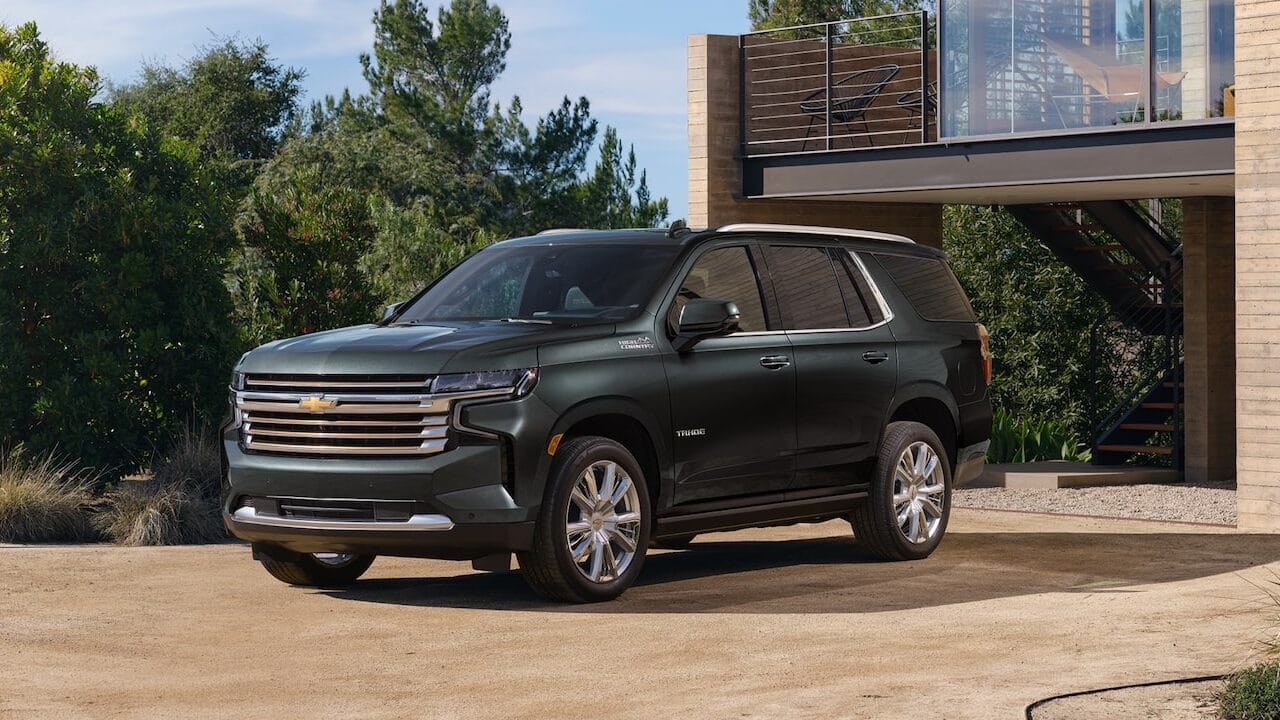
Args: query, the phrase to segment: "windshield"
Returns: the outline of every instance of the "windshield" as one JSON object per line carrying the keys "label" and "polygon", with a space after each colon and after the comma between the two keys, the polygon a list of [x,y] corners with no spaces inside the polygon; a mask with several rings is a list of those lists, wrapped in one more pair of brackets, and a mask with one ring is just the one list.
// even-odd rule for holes
{"label": "windshield", "polygon": [[487,249],[465,260],[414,302],[396,320],[403,323],[468,320],[499,320],[541,322],[617,321],[633,317],[649,300],[680,249],[673,245],[574,245],[524,246]]}

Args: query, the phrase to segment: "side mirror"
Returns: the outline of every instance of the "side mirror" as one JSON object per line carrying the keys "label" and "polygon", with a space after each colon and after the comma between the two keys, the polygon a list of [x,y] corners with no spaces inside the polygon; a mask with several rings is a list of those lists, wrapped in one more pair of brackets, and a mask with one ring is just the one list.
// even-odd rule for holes
{"label": "side mirror", "polygon": [[684,352],[690,349],[698,342],[707,338],[721,336],[734,332],[739,328],[740,313],[735,303],[718,299],[700,298],[690,300],[681,308],[677,323],[677,330],[673,345],[677,352]]}
{"label": "side mirror", "polygon": [[382,315],[381,322],[387,322],[394,316],[405,303],[402,302],[391,304],[386,306]]}

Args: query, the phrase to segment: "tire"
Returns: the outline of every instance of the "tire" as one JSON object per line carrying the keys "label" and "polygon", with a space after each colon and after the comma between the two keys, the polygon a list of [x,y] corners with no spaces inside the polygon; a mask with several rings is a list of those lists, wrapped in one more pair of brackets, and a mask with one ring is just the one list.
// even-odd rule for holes
{"label": "tire", "polygon": [[[944,446],[932,429],[922,424],[913,422],[894,422],[887,426],[880,445],[877,463],[868,498],[853,510],[849,518],[859,543],[874,557],[883,561],[919,560],[928,557],[936,548],[944,535],[949,517],[952,487],[951,469]],[[922,476],[916,463],[923,455],[927,472]],[[927,464],[930,455],[936,462],[936,467]],[[899,509],[903,510],[903,522],[899,522]],[[894,502],[895,491],[899,493],[898,503]]]}
{"label": "tire", "polygon": [[651,542],[651,546],[657,548],[674,550],[687,549],[695,538],[697,534],[687,534],[689,535],[671,536],[654,540]]}
{"label": "tire", "polygon": [[339,555],[331,559],[318,558],[316,554],[303,554],[298,559],[289,561],[265,558],[260,561],[266,570],[275,578],[290,585],[308,587],[338,587],[350,584],[360,577],[371,565],[377,556],[371,555]]}
{"label": "tire", "polygon": [[[605,601],[618,597],[639,575],[649,543],[651,511],[647,485],[639,464],[625,447],[607,438],[584,435],[562,444],[554,459],[536,526],[532,551],[517,553],[521,574],[534,591],[549,599],[581,603]],[[595,498],[590,498],[590,482],[595,482]],[[616,499],[611,507],[606,494]],[[611,466],[613,480],[608,479]],[[629,485],[621,487],[623,478]],[[610,494],[605,492],[613,482]]]}

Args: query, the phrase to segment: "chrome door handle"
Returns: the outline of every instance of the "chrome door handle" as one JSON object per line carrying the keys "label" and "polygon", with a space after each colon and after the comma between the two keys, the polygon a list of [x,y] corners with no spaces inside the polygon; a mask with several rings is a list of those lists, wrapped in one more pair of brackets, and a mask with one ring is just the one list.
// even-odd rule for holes
{"label": "chrome door handle", "polygon": [[776,355],[774,356],[767,356],[760,358],[760,363],[762,367],[771,370],[776,370],[788,367],[791,363],[790,359],[786,356]]}
{"label": "chrome door handle", "polygon": [[862,354],[862,359],[867,362],[873,364],[877,364],[888,359],[888,353],[881,351],[867,351]]}

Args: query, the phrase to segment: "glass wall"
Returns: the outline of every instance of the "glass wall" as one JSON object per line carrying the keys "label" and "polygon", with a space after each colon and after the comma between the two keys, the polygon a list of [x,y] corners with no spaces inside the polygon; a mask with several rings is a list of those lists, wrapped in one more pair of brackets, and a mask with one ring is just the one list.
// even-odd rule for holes
{"label": "glass wall", "polygon": [[[943,0],[939,79],[941,134],[950,137],[1110,126],[1148,121],[1146,108],[1153,105],[1152,121],[1202,119],[1232,112],[1227,89],[1233,81],[1232,3],[1228,0]],[[1150,19],[1146,2],[1155,3]]]}

